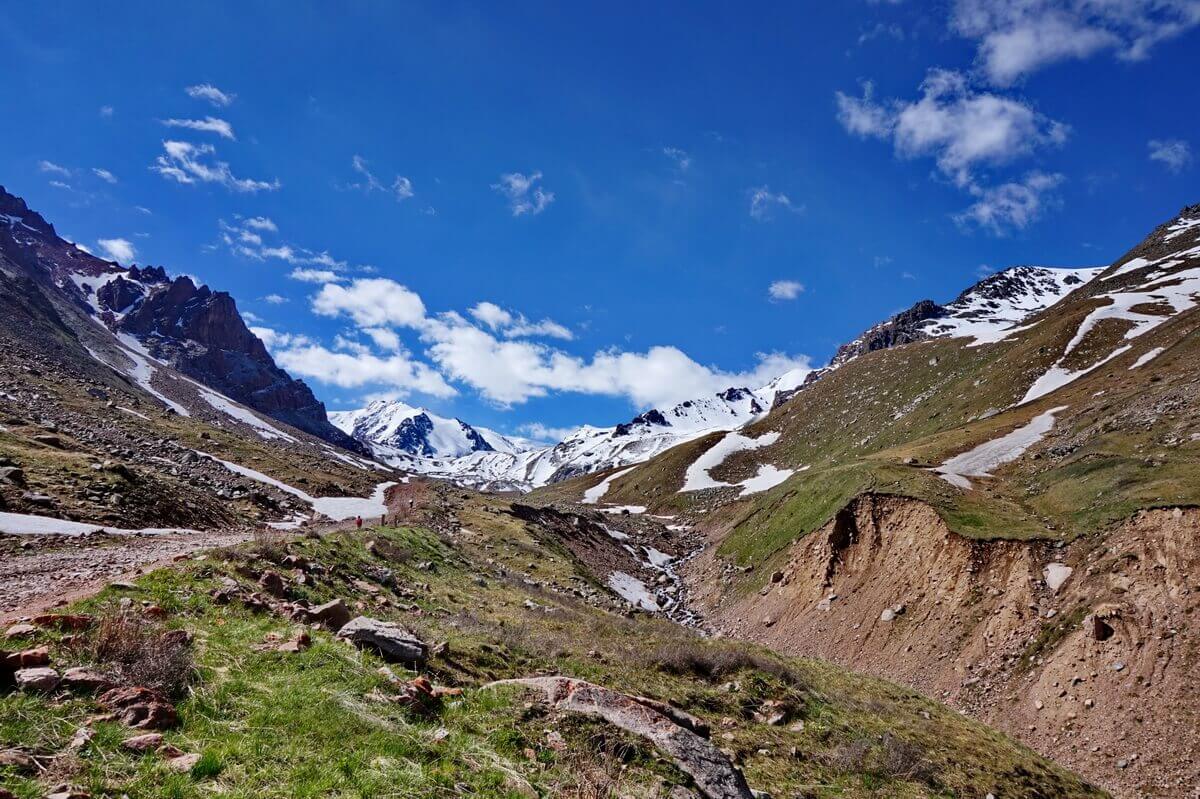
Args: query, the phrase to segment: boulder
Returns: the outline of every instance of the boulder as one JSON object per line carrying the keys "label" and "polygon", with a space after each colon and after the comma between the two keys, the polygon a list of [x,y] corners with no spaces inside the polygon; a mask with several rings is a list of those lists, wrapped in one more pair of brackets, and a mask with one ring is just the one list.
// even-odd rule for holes
{"label": "boulder", "polygon": [[201,755],[197,753],[185,753],[170,758],[165,761],[168,768],[179,773],[186,773],[191,771],[201,759]]}
{"label": "boulder", "polygon": [[19,669],[13,674],[16,685],[20,690],[34,692],[50,692],[56,689],[60,682],[60,677],[57,671],[48,667],[36,667]]}
{"label": "boulder", "polygon": [[485,687],[515,686],[540,692],[546,702],[556,709],[599,717],[619,728],[644,738],[673,759],[677,766],[691,777],[703,795],[709,799],[753,799],[754,794],[748,786],[743,775],[726,754],[709,741],[636,697],[583,681],[564,677],[535,677],[494,682]]}
{"label": "boulder", "polygon": [[419,668],[426,662],[428,655],[428,647],[411,633],[396,624],[364,616],[359,616],[341,627],[337,633],[338,637],[349,641],[361,649],[369,649],[377,652],[387,660],[407,664]]}
{"label": "boulder", "polygon": [[311,620],[320,624],[330,630],[336,631],[341,629],[352,620],[352,615],[342,599],[339,598],[310,609],[307,615]]}
{"label": "boulder", "polygon": [[26,637],[34,635],[38,632],[38,628],[32,624],[24,623],[19,623],[11,626],[5,631],[5,636],[9,638],[15,638]]}

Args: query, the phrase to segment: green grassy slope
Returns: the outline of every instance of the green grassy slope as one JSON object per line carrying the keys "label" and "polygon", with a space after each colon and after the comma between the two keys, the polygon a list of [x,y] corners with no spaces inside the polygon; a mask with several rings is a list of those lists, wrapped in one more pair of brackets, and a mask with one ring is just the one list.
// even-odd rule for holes
{"label": "green grassy slope", "polygon": [[[1098,791],[996,732],[901,688],[812,661],[781,658],[746,645],[704,640],[669,623],[640,615],[626,617],[580,599],[575,590],[592,582],[557,544],[510,516],[502,502],[471,497],[456,509],[463,528],[451,535],[423,529],[392,528],[258,545],[211,555],[142,577],[136,590],[112,588],[70,610],[110,614],[123,597],[166,609],[166,625],[192,631],[197,672],[179,699],[180,725],[166,734],[167,742],[202,759],[186,773],[174,772],[159,755],[134,755],[119,745],[129,731],[112,722],[95,722],[95,738],[78,752],[63,753],[68,741],[98,708],[87,695],[46,697],[17,693],[0,696],[0,743],[58,757],[51,772],[40,777],[0,767],[0,784],[23,799],[43,796],[50,781],[74,783],[96,795],[199,797],[217,794],[239,797],[665,796],[671,785],[688,784],[685,776],[644,742],[594,720],[549,716],[521,695],[479,688],[494,679],[560,672],[673,703],[710,723],[715,743],[733,753],[752,786],[776,796],[851,797],[1100,796]],[[464,692],[420,711],[385,700],[398,690],[379,670],[382,661],[314,630],[311,649],[284,655],[263,641],[290,639],[299,628],[275,614],[215,603],[209,592],[229,579],[253,589],[255,575],[267,568],[289,573],[279,562],[289,553],[316,563],[304,584],[290,583],[291,597],[316,603],[338,596],[378,617],[398,620],[440,648],[425,672],[436,684],[463,688]],[[57,666],[76,665],[86,658],[79,643],[67,646],[59,633],[41,633]],[[782,710],[784,722],[771,725],[761,713]],[[396,582],[380,583],[382,569],[392,570]]]}

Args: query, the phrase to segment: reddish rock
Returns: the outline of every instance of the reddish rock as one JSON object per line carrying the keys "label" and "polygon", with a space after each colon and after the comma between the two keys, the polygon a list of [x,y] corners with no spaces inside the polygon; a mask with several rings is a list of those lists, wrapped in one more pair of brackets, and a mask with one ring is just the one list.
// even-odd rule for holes
{"label": "reddish rock", "polygon": [[50,660],[48,647],[43,646],[6,655],[6,659],[10,667],[14,669],[23,668],[29,668],[49,665]]}
{"label": "reddish rock", "polygon": [[179,721],[175,708],[160,692],[140,686],[132,687],[126,686],[111,689],[99,697],[99,703],[113,713],[113,717],[131,727],[138,729],[158,730],[171,728]]}
{"label": "reddish rock", "polygon": [[94,620],[91,616],[76,614],[43,614],[32,618],[33,624],[40,627],[64,630],[83,630],[88,628],[92,625]]}
{"label": "reddish rock", "polygon": [[283,653],[296,653],[305,650],[311,646],[311,637],[307,631],[302,631],[294,638],[277,646],[276,650]]}
{"label": "reddish rock", "polygon": [[174,771],[181,773],[186,773],[191,771],[200,760],[201,755],[197,753],[187,753],[178,755],[170,758],[166,761],[166,765]]}
{"label": "reddish rock", "polygon": [[158,750],[163,744],[163,736],[159,733],[149,733],[128,738],[121,743],[122,747],[132,752],[144,753]]}
{"label": "reddish rock", "polygon": [[281,575],[274,571],[268,570],[261,575],[258,581],[259,586],[267,593],[277,598],[283,598],[286,594],[286,585]]}
{"label": "reddish rock", "polygon": [[351,621],[352,616],[344,601],[339,598],[311,609],[308,614],[310,619],[333,631],[339,630]]}
{"label": "reddish rock", "polygon": [[26,623],[19,623],[8,628],[5,633],[6,637],[11,638],[27,637],[36,634],[39,628],[34,625]]}

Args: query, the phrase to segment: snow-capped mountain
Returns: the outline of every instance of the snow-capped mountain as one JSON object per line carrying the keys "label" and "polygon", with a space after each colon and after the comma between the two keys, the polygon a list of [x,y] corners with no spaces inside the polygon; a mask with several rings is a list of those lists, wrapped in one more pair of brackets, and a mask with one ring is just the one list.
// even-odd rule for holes
{"label": "snow-capped mountain", "polygon": [[330,413],[329,418],[335,426],[360,441],[385,447],[393,452],[428,458],[454,458],[477,452],[496,452],[513,454],[535,448],[537,444],[526,439],[505,436],[486,428],[476,428],[458,419],[448,419],[421,408],[413,407],[398,401],[376,400],[363,409]]}
{"label": "snow-capped mountain", "polygon": [[865,353],[929,338],[972,337],[975,345],[997,342],[1017,331],[1027,319],[1057,303],[1073,291],[1085,285],[1101,273],[1102,268],[1082,268],[1078,269],[1018,266],[991,275],[965,290],[953,301],[943,306],[926,299],[874,326],[838,349],[829,366],[810,375],[809,382]]}
{"label": "snow-capped mountain", "polygon": [[676,445],[714,431],[736,429],[768,412],[779,393],[793,390],[803,382],[807,370],[797,368],[758,389],[734,388],[665,408],[653,408],[625,423],[610,427],[583,426],[555,445],[530,448],[528,442],[470,426],[459,420],[447,420],[423,410],[396,403],[377,402],[361,410],[330,414],[333,423],[372,448],[377,458],[395,467],[490,490],[526,490],[581,474],[642,462]]}

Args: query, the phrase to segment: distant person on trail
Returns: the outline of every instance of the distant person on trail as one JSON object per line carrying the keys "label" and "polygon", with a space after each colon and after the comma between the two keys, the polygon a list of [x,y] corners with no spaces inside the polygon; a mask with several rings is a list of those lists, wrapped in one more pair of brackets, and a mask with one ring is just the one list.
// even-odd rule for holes
{"label": "distant person on trail", "polygon": [[357,516],[356,519],[356,528],[361,529],[363,525],[363,520],[361,516]]}

